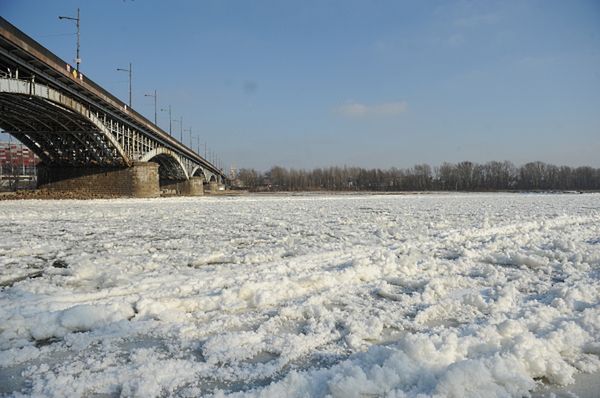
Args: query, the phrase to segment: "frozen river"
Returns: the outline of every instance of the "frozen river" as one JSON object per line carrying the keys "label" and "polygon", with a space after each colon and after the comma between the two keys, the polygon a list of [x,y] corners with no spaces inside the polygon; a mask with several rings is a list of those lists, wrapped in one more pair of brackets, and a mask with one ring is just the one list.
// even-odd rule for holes
{"label": "frozen river", "polygon": [[522,396],[544,384],[569,385],[577,374],[600,371],[600,195],[438,194],[387,196],[263,196],[81,201],[0,201],[0,393],[48,396],[198,396],[203,395],[352,397],[437,395],[446,396]]}

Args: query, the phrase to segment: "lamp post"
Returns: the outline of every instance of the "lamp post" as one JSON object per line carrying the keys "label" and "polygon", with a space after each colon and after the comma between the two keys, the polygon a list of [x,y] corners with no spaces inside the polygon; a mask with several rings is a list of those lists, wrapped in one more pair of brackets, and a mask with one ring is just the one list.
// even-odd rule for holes
{"label": "lamp post", "polygon": [[63,19],[76,21],[77,33],[77,37],[76,58],[75,60],[76,64],[76,68],[77,72],[79,72],[81,60],[80,57],[80,10],[81,9],[77,8],[77,16],[76,18],[67,16],[61,16],[57,17],[61,20],[63,20]]}
{"label": "lamp post", "polygon": [[154,99],[154,123],[157,127],[157,92],[155,88],[154,93],[155,94],[144,94],[145,97],[153,97]]}
{"label": "lamp post", "polygon": [[[198,136],[191,136],[191,143],[193,147],[193,143],[195,140],[197,144],[196,148],[196,152],[199,156],[200,154],[200,137]],[[192,149],[193,151],[193,148]]]}
{"label": "lamp post", "polygon": [[193,145],[192,142],[192,128],[190,125],[190,128],[186,129],[183,130],[189,133],[189,138],[190,148],[193,149],[192,146]]}
{"label": "lamp post", "polygon": [[180,120],[180,143],[183,144],[183,118],[181,115]]}
{"label": "lamp post", "polygon": [[180,116],[180,120],[172,120],[172,122],[174,122],[179,123],[180,127],[180,143],[184,144],[183,143],[183,133],[182,122],[183,118],[181,117]]}
{"label": "lamp post", "polygon": [[119,68],[115,69],[118,71],[121,71],[128,72],[129,76],[129,107],[132,108],[132,64],[130,61],[129,65],[129,69]]}
{"label": "lamp post", "polygon": [[172,137],[172,109],[170,104],[168,107],[168,109],[162,109],[161,107],[161,111],[168,111],[169,117],[169,133]]}

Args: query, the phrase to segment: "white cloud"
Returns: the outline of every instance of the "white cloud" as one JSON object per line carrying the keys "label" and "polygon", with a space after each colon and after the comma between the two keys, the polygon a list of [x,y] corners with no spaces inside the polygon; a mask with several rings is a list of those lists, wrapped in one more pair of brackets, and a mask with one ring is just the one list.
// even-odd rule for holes
{"label": "white cloud", "polygon": [[375,116],[392,116],[401,114],[407,111],[407,103],[404,101],[400,101],[396,102],[392,102],[368,105],[355,102],[351,102],[337,107],[335,110],[336,113],[344,116],[354,117]]}

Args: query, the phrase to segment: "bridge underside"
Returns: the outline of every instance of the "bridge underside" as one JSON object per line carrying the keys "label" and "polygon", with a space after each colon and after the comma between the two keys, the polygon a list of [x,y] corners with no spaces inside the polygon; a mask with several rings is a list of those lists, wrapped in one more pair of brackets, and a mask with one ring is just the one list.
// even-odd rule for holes
{"label": "bridge underside", "polygon": [[88,119],[82,115],[40,97],[30,97],[22,95],[2,92],[0,96],[0,128],[11,134],[33,151],[46,165],[85,167],[107,166],[111,167],[126,166],[126,161],[104,133]]}

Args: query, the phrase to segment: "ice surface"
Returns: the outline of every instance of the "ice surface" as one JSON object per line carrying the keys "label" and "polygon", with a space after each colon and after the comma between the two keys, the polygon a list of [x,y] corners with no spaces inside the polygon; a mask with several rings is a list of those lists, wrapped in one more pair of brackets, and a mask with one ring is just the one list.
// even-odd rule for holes
{"label": "ice surface", "polygon": [[524,396],[544,385],[569,385],[578,374],[600,372],[600,195],[444,194],[387,196],[254,196],[230,198],[177,198],[153,200],[45,201],[0,201],[0,393],[57,397],[70,396],[178,396],[223,395],[264,397],[469,396]]}

